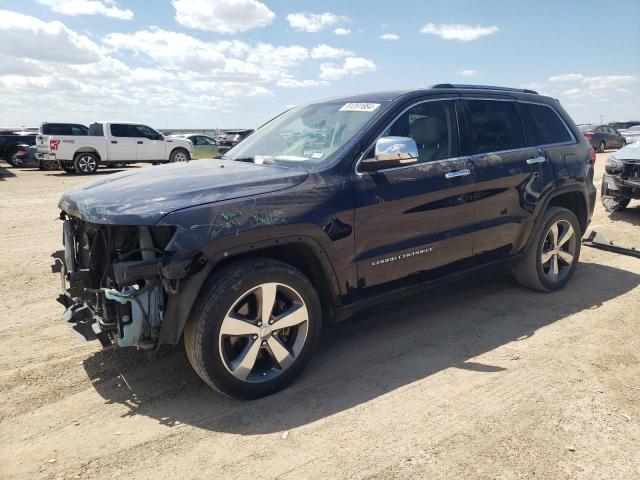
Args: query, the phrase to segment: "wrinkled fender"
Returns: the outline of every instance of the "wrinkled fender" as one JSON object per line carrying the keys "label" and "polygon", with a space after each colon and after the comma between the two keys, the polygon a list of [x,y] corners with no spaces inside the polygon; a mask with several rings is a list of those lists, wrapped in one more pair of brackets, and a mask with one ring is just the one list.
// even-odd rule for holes
{"label": "wrinkled fender", "polygon": [[540,220],[544,214],[550,202],[555,198],[567,193],[576,192],[581,193],[589,216],[589,197],[588,186],[586,182],[576,182],[562,185],[551,190],[539,201],[532,215],[532,220],[529,224],[522,237],[523,240],[516,250],[517,252],[526,251],[529,247],[534,238],[534,234],[539,225]]}
{"label": "wrinkled fender", "polygon": [[[179,340],[193,308],[203,286],[211,274],[215,273],[218,265],[231,259],[244,257],[248,254],[260,257],[263,250],[272,247],[281,247],[296,244],[303,244],[310,248],[323,271],[322,273],[329,287],[332,298],[336,304],[340,303],[341,294],[337,276],[325,249],[318,240],[307,234],[289,232],[285,233],[281,231],[275,236],[272,228],[255,231],[261,233],[253,237],[245,234],[241,240],[234,237],[236,241],[230,242],[212,241],[196,254],[203,254],[204,267],[198,272],[181,281],[180,291],[174,295],[169,294],[165,319],[159,336],[158,347],[163,344],[176,344]],[[299,233],[303,227],[299,225],[289,225],[291,229],[295,228]]]}

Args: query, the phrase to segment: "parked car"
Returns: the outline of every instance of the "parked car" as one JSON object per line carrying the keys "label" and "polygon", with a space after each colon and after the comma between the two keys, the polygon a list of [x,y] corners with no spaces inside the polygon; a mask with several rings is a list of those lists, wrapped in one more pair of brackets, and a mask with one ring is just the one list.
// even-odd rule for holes
{"label": "parked car", "polygon": [[13,163],[13,157],[18,151],[20,145],[34,145],[36,141],[36,134],[24,134],[20,135],[12,134],[7,135],[0,135],[0,159],[7,161],[10,165],[15,166]]}
{"label": "parked car", "polygon": [[604,208],[609,212],[614,212],[626,208],[632,199],[640,199],[640,142],[636,142],[626,146],[618,151],[607,159],[601,187],[601,198]]}
{"label": "parked car", "polygon": [[77,136],[85,136],[89,134],[89,128],[85,125],[70,123],[52,123],[46,122],[41,124],[39,133],[43,135],[54,135]]}
{"label": "parked car", "polygon": [[87,339],[98,339],[104,347],[136,347],[153,350],[184,338],[187,355],[196,372],[212,387],[234,397],[255,398],[275,392],[294,380],[310,360],[324,322],[339,321],[366,306],[489,268],[511,268],[518,283],[546,293],[565,287],[577,266],[582,236],[590,221],[597,193],[593,183],[595,152],[557,100],[527,90],[443,84],[428,89],[362,94],[298,106],[268,122],[221,159],[119,174],[68,190],[60,200],[65,252],[61,274],[65,288],[58,300],[67,307],[64,317],[69,326]]}
{"label": "parked car", "polygon": [[622,148],[626,143],[625,138],[617,131],[607,125],[586,124],[578,126],[579,129],[588,140],[592,147],[599,152],[603,152],[608,148]]}
{"label": "parked car", "polygon": [[625,130],[635,126],[640,126],[640,121],[617,121],[615,122],[611,122],[607,124],[610,127],[618,131]]}
{"label": "parked car", "polygon": [[218,141],[218,145],[219,153],[223,154],[238,144],[255,131],[252,129],[242,129],[240,130],[228,130],[220,137]]}
{"label": "parked car", "polygon": [[189,140],[193,145],[193,159],[217,158],[219,157],[218,144],[214,139],[208,136],[200,134],[178,134],[176,135],[170,135],[171,138],[181,138]]}
{"label": "parked car", "polygon": [[46,135],[37,135],[38,159],[41,161],[58,160],[66,171],[84,174],[91,174],[96,172],[100,164],[121,166],[125,164],[138,162],[159,163],[187,161],[192,157],[192,143],[187,140],[168,137],[145,125],[134,123],[104,122],[90,125],[89,136]]}
{"label": "parked car", "polygon": [[621,134],[625,139],[626,144],[634,143],[635,142],[640,141],[640,125],[634,126],[624,130],[620,131]]}

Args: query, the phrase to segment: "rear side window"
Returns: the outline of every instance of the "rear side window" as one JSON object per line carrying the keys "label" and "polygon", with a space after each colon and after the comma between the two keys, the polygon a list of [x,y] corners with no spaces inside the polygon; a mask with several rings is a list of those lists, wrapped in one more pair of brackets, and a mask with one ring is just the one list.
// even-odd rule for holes
{"label": "rear side window", "polygon": [[131,136],[130,131],[130,126],[126,124],[111,124],[110,127],[111,135],[115,137],[129,137]]}
{"label": "rear side window", "polygon": [[71,126],[71,131],[72,135],[80,136],[84,136],[88,134],[88,128],[84,126],[80,125],[75,125]]}
{"label": "rear side window", "polygon": [[544,145],[567,142],[573,140],[564,123],[554,109],[548,106],[528,103],[520,103],[521,107],[524,113],[527,123],[527,131],[534,144],[539,145]]}
{"label": "rear side window", "polygon": [[468,100],[469,127],[472,141],[471,151],[477,154],[510,150],[524,147],[524,133],[522,123],[513,102],[509,101],[481,100]]}

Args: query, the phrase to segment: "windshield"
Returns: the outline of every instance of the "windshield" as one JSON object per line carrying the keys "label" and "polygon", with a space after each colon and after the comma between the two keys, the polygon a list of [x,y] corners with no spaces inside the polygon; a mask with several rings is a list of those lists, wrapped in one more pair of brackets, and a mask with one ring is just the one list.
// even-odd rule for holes
{"label": "windshield", "polygon": [[272,164],[307,168],[325,162],[337,150],[352,138],[369,121],[382,109],[380,103],[347,103],[343,101],[337,102],[311,104],[291,109],[263,126],[244,140],[227,154],[226,159],[249,161],[262,164]]}

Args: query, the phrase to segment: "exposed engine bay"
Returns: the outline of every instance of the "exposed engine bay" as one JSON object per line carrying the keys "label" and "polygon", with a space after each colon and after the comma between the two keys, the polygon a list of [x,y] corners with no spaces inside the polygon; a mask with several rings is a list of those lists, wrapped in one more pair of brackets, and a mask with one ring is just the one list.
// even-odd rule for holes
{"label": "exposed engine bay", "polygon": [[192,257],[182,258],[172,255],[164,250],[174,232],[174,228],[165,226],[127,226],[99,225],[86,222],[62,212],[63,227],[64,261],[58,258],[57,265],[62,277],[62,293],[57,300],[67,308],[63,318],[76,334],[86,340],[99,340],[103,347],[119,346],[152,349],[157,346],[160,331],[165,319],[168,295],[178,293],[181,279],[198,269],[200,264]]}

